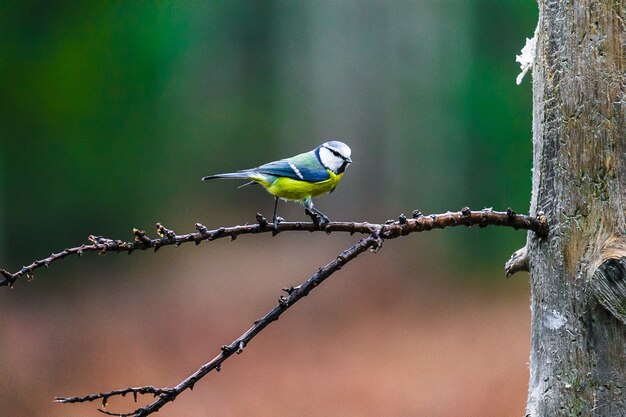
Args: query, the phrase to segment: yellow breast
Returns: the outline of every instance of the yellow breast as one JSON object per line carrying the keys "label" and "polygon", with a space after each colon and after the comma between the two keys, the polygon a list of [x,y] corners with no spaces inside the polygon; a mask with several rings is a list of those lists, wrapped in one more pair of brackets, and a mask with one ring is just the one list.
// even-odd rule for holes
{"label": "yellow breast", "polygon": [[335,174],[329,170],[329,179],[322,181],[313,183],[284,177],[280,177],[270,183],[264,178],[251,178],[260,184],[265,187],[268,192],[282,199],[296,201],[302,201],[310,197],[316,197],[329,192],[334,189],[342,178],[343,174]]}

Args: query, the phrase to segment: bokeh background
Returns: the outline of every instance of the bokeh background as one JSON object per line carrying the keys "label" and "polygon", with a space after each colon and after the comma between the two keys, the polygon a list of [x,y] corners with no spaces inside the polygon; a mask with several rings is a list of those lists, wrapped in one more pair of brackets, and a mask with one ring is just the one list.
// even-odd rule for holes
{"label": "bokeh background", "polygon": [[[200,182],[202,175],[245,168],[309,150],[328,138],[340,139],[352,146],[354,162],[334,194],[317,199],[316,205],[333,219],[380,222],[417,209],[429,214],[463,207],[528,210],[531,161],[531,91],[528,81],[514,85],[519,68],[513,59],[535,28],[537,10],[535,1],[273,1],[149,2],[1,2],[0,9],[0,266],[11,270],[66,247],[80,244],[91,234],[130,240],[133,226],[151,231],[157,220],[179,232],[190,232],[198,220],[211,228],[253,222],[256,211],[270,216],[274,200],[259,188],[238,189],[232,181]],[[244,352],[160,412],[158,416],[519,416],[524,414],[529,344],[529,288],[525,274],[505,281],[502,263],[525,242],[525,233],[504,229],[456,229],[421,234],[387,242],[380,253],[362,255],[257,337]],[[357,238],[339,235],[285,233],[272,239],[268,234],[142,254],[71,257],[0,293],[0,414],[5,417],[98,415],[94,405],[61,405],[52,403],[53,396],[83,394],[134,385],[172,386],[210,358],[274,305],[282,287],[297,285]],[[282,203],[279,212],[289,220],[306,218],[301,207]],[[122,412],[134,407],[128,400],[112,399],[108,410]]]}

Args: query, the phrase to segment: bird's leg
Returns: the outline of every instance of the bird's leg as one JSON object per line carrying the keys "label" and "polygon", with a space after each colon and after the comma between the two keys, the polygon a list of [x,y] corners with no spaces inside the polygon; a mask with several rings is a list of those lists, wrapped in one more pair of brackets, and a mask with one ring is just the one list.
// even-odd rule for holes
{"label": "bird's leg", "polygon": [[273,218],[273,231],[274,235],[278,233],[278,229],[279,219],[277,216],[277,207],[279,199],[280,198],[276,196],[275,199],[274,211]]}
{"label": "bird's leg", "polygon": [[312,198],[307,198],[304,202],[305,209],[305,213],[310,216],[312,220],[316,225],[321,226],[325,224],[330,222],[329,218],[319,210],[315,208],[311,199]]}

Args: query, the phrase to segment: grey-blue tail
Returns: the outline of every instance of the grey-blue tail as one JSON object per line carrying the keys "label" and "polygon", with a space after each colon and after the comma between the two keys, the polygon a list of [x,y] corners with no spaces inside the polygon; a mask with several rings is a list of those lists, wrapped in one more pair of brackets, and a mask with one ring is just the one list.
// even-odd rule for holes
{"label": "grey-blue tail", "polygon": [[[203,177],[202,179],[203,181],[213,179],[249,179],[250,171],[241,171],[239,172],[229,173],[217,174]],[[249,181],[236,188],[241,188],[250,185],[258,184],[254,181]]]}
{"label": "grey-blue tail", "polygon": [[249,172],[242,171],[242,172],[225,173],[207,176],[203,177],[202,179],[203,181],[217,178],[224,179],[248,179],[249,177]]}

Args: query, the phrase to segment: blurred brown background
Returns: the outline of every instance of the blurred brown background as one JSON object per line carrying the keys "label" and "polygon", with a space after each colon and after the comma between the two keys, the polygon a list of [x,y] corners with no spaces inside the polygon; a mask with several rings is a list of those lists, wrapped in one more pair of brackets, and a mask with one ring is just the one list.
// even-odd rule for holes
{"label": "blurred brown background", "polygon": [[[530,85],[514,86],[518,68],[513,59],[534,29],[537,11],[534,1],[430,1],[101,2],[56,4],[34,1],[0,5],[0,18],[0,266],[10,270],[65,247],[79,245],[90,233],[129,240],[132,226],[150,231],[157,220],[181,233],[191,231],[198,220],[211,228],[254,221],[256,211],[271,215],[273,199],[258,188],[237,190],[234,182],[201,183],[202,175],[250,167],[311,149],[326,139],[340,139],[352,146],[354,162],[334,194],[317,199],[316,205],[332,219],[382,221],[419,208],[426,213],[457,210],[462,207],[527,210],[530,190]],[[247,349],[161,411],[158,416],[523,416],[528,375],[529,319],[527,277],[503,278],[503,262],[525,242],[525,233],[511,230],[458,228],[421,234],[387,242],[378,254],[367,253],[338,273],[255,339]],[[300,283],[357,239],[351,236],[286,233],[273,238],[265,235],[146,253],[69,258],[38,274],[33,282],[19,281],[14,289],[0,288],[0,416],[96,416],[95,405],[61,405],[52,403],[53,396],[84,394],[135,385],[172,386],[218,353],[219,345],[232,341],[275,304],[281,288]],[[281,214],[288,219],[305,219],[301,206],[281,204]],[[127,400],[111,399],[109,411],[128,411],[134,406]]]}

